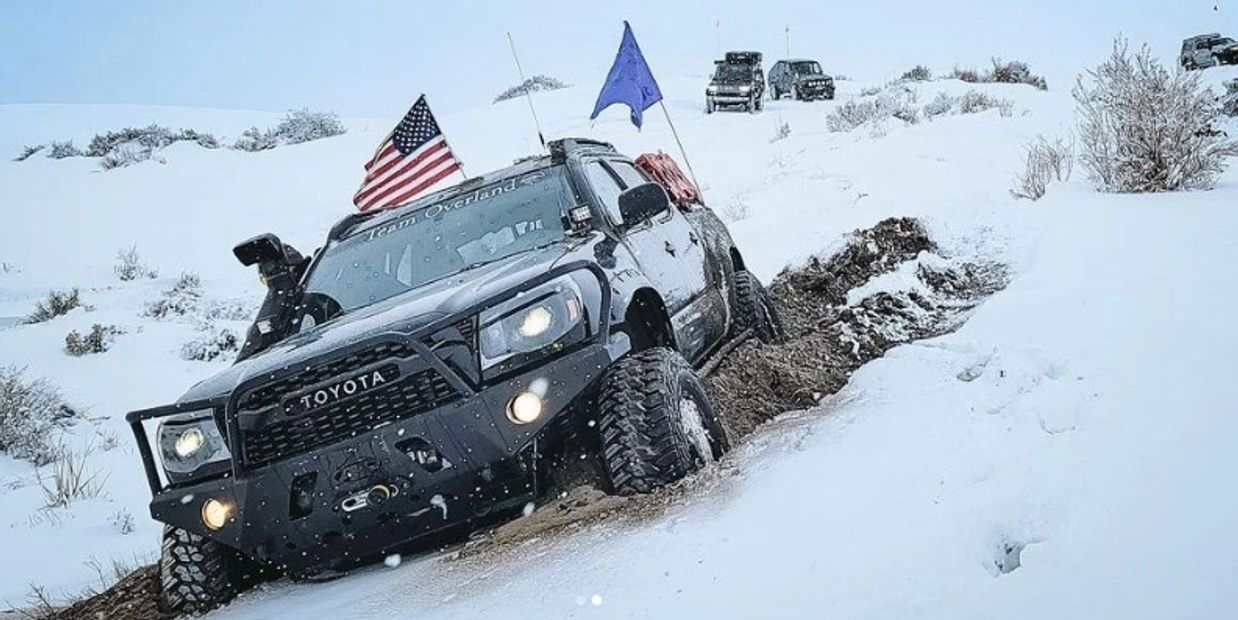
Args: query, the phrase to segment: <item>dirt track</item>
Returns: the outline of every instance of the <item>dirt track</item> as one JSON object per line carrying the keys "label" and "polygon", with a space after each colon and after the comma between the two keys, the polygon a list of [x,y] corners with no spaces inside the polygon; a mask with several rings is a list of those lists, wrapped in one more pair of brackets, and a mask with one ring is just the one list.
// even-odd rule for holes
{"label": "dirt track", "polygon": [[[1003,265],[952,260],[936,255],[937,248],[918,221],[908,218],[891,218],[852,234],[844,247],[833,255],[781,273],[769,286],[790,336],[785,344],[773,346],[750,340],[737,348],[706,378],[706,385],[736,444],[763,423],[784,412],[814,407],[823,397],[840,389],[854,370],[899,344],[952,331],[965,319],[967,312],[1005,285],[1007,278]],[[533,514],[481,534],[457,551],[443,556],[444,562],[491,561],[517,549],[517,543],[606,520],[633,523],[653,518],[686,499],[685,488],[723,484],[730,475],[725,462],[689,480],[649,496],[624,498],[609,496],[589,486],[577,486],[564,495],[543,503]],[[164,618],[155,604],[159,578],[152,565],[139,569],[102,594],[80,602],[52,616],[61,620],[134,619]],[[848,305],[848,293],[881,275],[892,272],[919,257],[927,257],[914,266],[917,285],[908,290],[878,291]]]}

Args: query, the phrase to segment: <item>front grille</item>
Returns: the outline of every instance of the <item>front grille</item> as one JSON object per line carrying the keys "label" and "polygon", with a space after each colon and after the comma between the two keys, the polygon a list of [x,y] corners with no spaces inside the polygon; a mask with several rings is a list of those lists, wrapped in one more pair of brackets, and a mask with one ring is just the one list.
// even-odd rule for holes
{"label": "front grille", "polygon": [[245,461],[252,466],[292,456],[368,432],[385,424],[410,417],[449,403],[457,399],[460,393],[436,370],[428,369],[403,378],[395,383],[360,394],[350,400],[326,406],[298,417],[284,420],[243,434]]}
{"label": "front grille", "polygon": [[402,358],[411,356],[413,352],[407,345],[397,342],[387,342],[320,365],[314,366],[300,373],[265,384],[256,389],[252,390],[242,397],[238,406],[241,411],[257,411],[277,404],[286,395],[293,394],[311,386],[316,385],[380,361],[392,358]]}

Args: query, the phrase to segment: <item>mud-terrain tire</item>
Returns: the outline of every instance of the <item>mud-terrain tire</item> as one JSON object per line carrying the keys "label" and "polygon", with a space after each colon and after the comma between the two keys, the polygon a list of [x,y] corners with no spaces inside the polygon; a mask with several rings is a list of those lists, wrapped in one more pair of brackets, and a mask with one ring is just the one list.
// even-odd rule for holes
{"label": "mud-terrain tire", "polygon": [[739,330],[752,329],[754,333],[762,342],[774,344],[784,342],[786,338],[785,330],[777,309],[768,292],[751,272],[740,270],[734,273]]}
{"label": "mud-terrain tire", "polygon": [[201,614],[227,603],[241,590],[235,571],[234,552],[217,542],[180,528],[165,525],[159,565],[159,573],[161,586],[160,607],[165,613],[182,614]]}
{"label": "mud-terrain tire", "polygon": [[716,415],[702,384],[690,365],[679,353],[667,348],[652,348],[632,354],[616,362],[603,380],[598,403],[598,428],[603,466],[614,494],[628,495],[649,493],[700,469],[707,463],[721,457],[730,447],[726,432]]}
{"label": "mud-terrain tire", "polygon": [[711,114],[716,110],[716,105],[712,99],[707,99],[705,109],[705,114]]}
{"label": "mud-terrain tire", "polygon": [[764,100],[764,96],[759,96],[755,98],[754,106],[756,111],[759,112],[763,110]]}

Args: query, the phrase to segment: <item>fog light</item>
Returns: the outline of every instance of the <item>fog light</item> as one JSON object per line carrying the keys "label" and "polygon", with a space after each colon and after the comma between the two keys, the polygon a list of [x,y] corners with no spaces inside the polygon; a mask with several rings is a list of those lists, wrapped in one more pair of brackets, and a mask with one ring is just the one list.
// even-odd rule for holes
{"label": "fog light", "polygon": [[209,528],[213,530],[221,529],[231,518],[233,513],[233,504],[212,498],[207,500],[203,505],[201,514],[204,524]]}
{"label": "fog light", "polygon": [[511,421],[518,424],[528,424],[533,422],[539,418],[542,412],[543,406],[543,399],[538,395],[529,391],[525,391],[513,398],[508,407],[507,414]]}

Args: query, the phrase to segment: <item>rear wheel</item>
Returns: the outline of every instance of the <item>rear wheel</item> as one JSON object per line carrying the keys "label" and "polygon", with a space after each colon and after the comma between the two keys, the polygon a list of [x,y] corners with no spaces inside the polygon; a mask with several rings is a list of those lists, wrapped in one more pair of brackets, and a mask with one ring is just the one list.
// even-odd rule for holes
{"label": "rear wheel", "polygon": [[728,438],[699,379],[687,361],[675,351],[665,348],[654,348],[632,354],[615,363],[604,379],[599,400],[599,430],[602,459],[613,492],[620,495],[647,493],[680,479],[718,458],[730,448]]}
{"label": "rear wheel", "polygon": [[786,340],[785,330],[776,307],[767,291],[753,274],[745,270],[738,270],[734,274],[736,292],[738,323],[741,329],[752,329],[754,333],[763,343],[779,343]]}
{"label": "rear wheel", "polygon": [[754,110],[758,112],[763,110],[764,98],[761,96],[756,96],[754,103]]}
{"label": "rear wheel", "polygon": [[161,606],[165,612],[180,614],[201,614],[229,602],[242,588],[236,567],[238,563],[235,553],[220,543],[180,528],[165,525],[159,567],[161,586]]}

